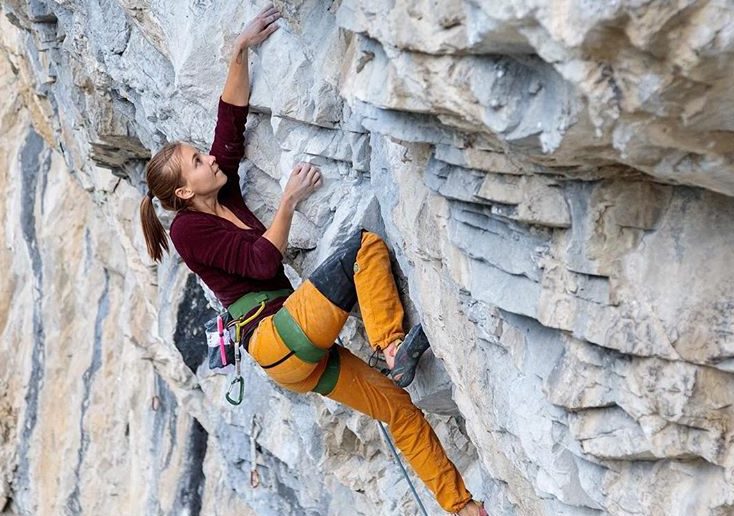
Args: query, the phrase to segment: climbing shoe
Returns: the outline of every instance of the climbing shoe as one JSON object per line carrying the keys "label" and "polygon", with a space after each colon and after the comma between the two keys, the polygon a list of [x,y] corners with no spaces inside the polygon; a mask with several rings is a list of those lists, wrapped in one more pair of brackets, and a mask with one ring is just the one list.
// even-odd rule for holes
{"label": "climbing shoe", "polygon": [[[468,503],[473,505],[479,509],[478,516],[489,516],[485,508],[484,507],[484,502],[482,501],[473,500]],[[453,513],[451,514],[457,515],[460,513]]]}
{"label": "climbing shoe", "polygon": [[420,323],[411,329],[403,341],[398,347],[395,356],[395,361],[394,366],[389,375],[398,386],[404,388],[408,386],[413,381],[417,365],[421,356],[430,346],[430,345]]}

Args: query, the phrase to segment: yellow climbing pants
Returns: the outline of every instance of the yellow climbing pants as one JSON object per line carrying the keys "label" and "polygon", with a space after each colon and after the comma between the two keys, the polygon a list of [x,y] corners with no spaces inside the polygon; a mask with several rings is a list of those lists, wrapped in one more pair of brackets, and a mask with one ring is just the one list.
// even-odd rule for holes
{"label": "yellow climbing pants", "polygon": [[[439,440],[419,409],[413,405],[409,393],[344,348],[338,345],[339,363],[338,381],[327,396],[356,410],[386,423],[396,444],[417,474],[432,492],[440,506],[448,512],[457,512],[471,500],[471,496],[454,464],[449,460]],[[344,252],[340,257],[342,274],[345,262],[354,269],[352,289],[359,303],[370,346],[384,348],[396,339],[404,337],[402,322],[404,314],[392,273],[387,247],[378,235],[364,230],[357,237],[354,264]],[[316,273],[289,296],[284,306],[312,343],[318,348],[329,349],[334,343],[348,316],[349,300],[340,307],[326,297],[314,284],[327,285]],[[280,363],[264,370],[276,383],[292,391],[303,393],[314,389],[326,367],[329,357],[328,353],[316,363],[305,362],[293,355]],[[261,365],[273,365],[290,353],[275,327],[272,315],[261,321],[250,339],[249,353]],[[328,285],[321,290],[330,291]]]}

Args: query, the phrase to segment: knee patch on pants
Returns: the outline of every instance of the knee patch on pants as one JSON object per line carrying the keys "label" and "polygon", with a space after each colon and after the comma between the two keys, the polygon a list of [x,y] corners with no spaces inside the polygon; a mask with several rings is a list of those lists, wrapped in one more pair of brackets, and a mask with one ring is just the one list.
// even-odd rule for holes
{"label": "knee patch on pants", "polygon": [[356,257],[362,242],[362,235],[366,230],[362,229],[352,236],[320,265],[311,275],[309,279],[318,290],[332,303],[347,312],[351,311],[357,301],[357,296],[354,281],[354,266],[356,262]]}

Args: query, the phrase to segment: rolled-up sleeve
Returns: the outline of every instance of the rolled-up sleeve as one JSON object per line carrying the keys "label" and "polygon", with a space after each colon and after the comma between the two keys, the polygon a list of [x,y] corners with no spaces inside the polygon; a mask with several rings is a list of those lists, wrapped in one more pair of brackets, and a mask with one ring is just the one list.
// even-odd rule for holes
{"label": "rolled-up sleeve", "polygon": [[258,280],[267,280],[273,278],[278,272],[281,266],[283,255],[275,245],[263,236],[258,236],[254,233],[228,229],[218,224],[207,224],[192,220],[189,224],[178,225],[172,228],[171,235],[173,241],[185,261],[196,267],[215,267],[231,274],[236,274]]}
{"label": "rolled-up sleeve", "polygon": [[210,152],[216,159],[222,171],[228,176],[233,176],[238,179],[238,173],[239,163],[244,155],[244,144],[245,140],[244,133],[247,117],[249,110],[249,105],[243,106],[236,106],[223,101],[220,96],[214,139]]}

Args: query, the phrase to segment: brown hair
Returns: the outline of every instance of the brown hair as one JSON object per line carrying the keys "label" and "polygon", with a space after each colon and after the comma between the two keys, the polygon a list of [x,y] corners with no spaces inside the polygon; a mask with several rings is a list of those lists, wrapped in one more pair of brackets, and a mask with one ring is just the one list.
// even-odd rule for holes
{"label": "brown hair", "polygon": [[163,251],[169,252],[168,238],[164,228],[157,215],[152,200],[153,195],[158,198],[162,207],[170,211],[178,211],[187,206],[186,201],[175,195],[175,190],[184,184],[181,172],[181,160],[180,149],[183,142],[174,142],[167,144],[156,153],[147,164],[145,170],[146,180],[149,190],[142,200],[140,206],[140,216],[148,253],[155,262],[161,262]]}

